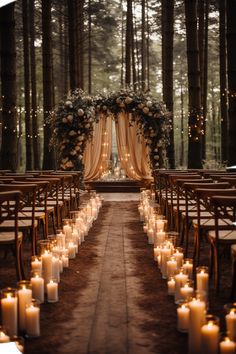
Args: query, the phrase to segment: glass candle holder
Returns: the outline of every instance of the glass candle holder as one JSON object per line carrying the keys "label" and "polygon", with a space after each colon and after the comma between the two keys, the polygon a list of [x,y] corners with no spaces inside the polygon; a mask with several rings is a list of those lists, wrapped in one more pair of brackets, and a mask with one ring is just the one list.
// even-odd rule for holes
{"label": "glass candle holder", "polygon": [[46,286],[47,290],[47,301],[51,303],[58,302],[58,283],[53,279],[51,279],[47,284]]}
{"label": "glass candle holder", "polygon": [[174,248],[176,248],[177,242],[177,241],[179,238],[179,233],[174,231],[171,231],[167,232],[167,240],[168,240],[173,244]]}
{"label": "glass candle holder", "polygon": [[236,303],[229,303],[224,306],[226,313],[225,319],[227,332],[229,339],[235,342],[236,340]]}
{"label": "glass candle holder", "polygon": [[18,329],[18,315],[17,306],[18,302],[17,293],[17,289],[11,288],[8,288],[1,290],[1,310],[2,324],[5,329],[7,333],[7,335],[12,336],[17,335]]}
{"label": "glass candle holder", "polygon": [[176,247],[174,251],[173,255],[176,259],[177,263],[177,267],[180,268],[182,267],[184,254],[183,252],[183,248],[179,247]]}
{"label": "glass candle holder", "polygon": [[219,336],[219,318],[216,316],[208,314],[206,316],[204,325],[201,328],[201,344],[202,352],[213,354],[218,354]]}
{"label": "glass candle holder", "polygon": [[209,282],[209,274],[208,267],[204,266],[201,266],[196,268],[196,287],[198,292],[204,299],[207,303],[208,296]]}
{"label": "glass candle holder", "polygon": [[44,279],[41,274],[35,271],[31,272],[31,279],[30,279],[32,290],[32,297],[40,303],[43,303],[44,301]]}
{"label": "glass candle holder", "polygon": [[203,301],[201,297],[198,293],[194,293],[193,297],[188,301],[190,312],[189,322],[188,341],[188,346],[189,354],[196,353],[201,353],[201,328],[205,321],[205,317],[206,305],[205,301]]}
{"label": "glass candle holder", "polygon": [[35,300],[32,300],[32,302],[26,305],[25,313],[26,321],[26,335],[29,337],[39,337],[40,335],[40,310],[39,306]]}
{"label": "glass candle holder", "polygon": [[7,334],[7,332],[4,326],[0,326],[0,343],[6,343],[10,341],[10,338]]}
{"label": "glass candle holder", "polygon": [[39,240],[38,242],[39,252],[40,256],[46,252],[44,251],[50,252],[51,250],[51,244],[49,240]]}
{"label": "glass candle holder", "polygon": [[64,219],[62,220],[63,226],[63,232],[65,235],[66,240],[70,240],[70,239],[72,235],[72,220],[70,219]]}
{"label": "glass candle holder", "polygon": [[177,328],[179,332],[183,332],[184,333],[188,332],[189,326],[189,316],[190,312],[188,302],[182,301],[181,301],[178,306],[177,311]]}
{"label": "glass candle holder", "polygon": [[183,268],[190,279],[194,278],[193,277],[193,259],[187,258],[186,257],[183,261]]}
{"label": "glass candle holder", "polygon": [[25,310],[27,305],[32,302],[32,289],[31,282],[27,280],[23,280],[18,282],[18,303],[19,323],[19,330],[21,331],[25,331],[26,326],[25,319]]}
{"label": "glass candle holder", "polygon": [[220,350],[220,354],[235,354],[236,349],[236,345],[235,342],[230,339],[227,335],[227,333],[222,333],[221,335],[221,339],[219,344]]}
{"label": "glass candle holder", "polygon": [[182,301],[182,295],[181,297],[180,289],[187,283],[188,277],[188,276],[185,272],[183,268],[181,268],[177,270],[174,277],[175,279],[175,303],[178,304],[181,299]]}
{"label": "glass candle holder", "polygon": [[65,233],[64,235],[63,230],[57,230],[56,234],[57,246],[60,248],[64,248],[65,246]]}
{"label": "glass candle holder", "polygon": [[180,289],[180,294],[182,298],[182,300],[188,301],[193,295],[194,291],[194,282],[192,280],[188,279],[184,285]]}
{"label": "glass candle holder", "polygon": [[41,275],[42,275],[42,262],[41,257],[37,256],[32,256],[31,259],[31,268],[32,272],[36,272]]}
{"label": "glass candle holder", "polygon": [[167,284],[168,288],[168,295],[174,296],[175,294],[175,280],[174,276],[170,276],[172,277],[168,278]]}
{"label": "glass candle holder", "polygon": [[175,275],[177,268],[177,262],[175,257],[171,256],[167,261],[167,276],[168,278]]}

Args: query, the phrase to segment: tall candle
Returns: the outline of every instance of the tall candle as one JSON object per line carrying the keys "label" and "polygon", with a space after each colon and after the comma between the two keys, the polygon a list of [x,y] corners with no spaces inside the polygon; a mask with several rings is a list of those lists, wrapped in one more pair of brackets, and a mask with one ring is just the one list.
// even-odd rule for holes
{"label": "tall candle", "polygon": [[149,231],[147,233],[148,237],[148,243],[150,244],[154,244],[154,232],[152,228],[151,228],[147,230]]}
{"label": "tall candle", "polygon": [[189,324],[189,316],[190,312],[189,308],[187,304],[181,304],[177,309],[177,327],[178,331],[183,332],[188,332]]}
{"label": "tall candle", "polygon": [[166,237],[166,233],[162,231],[159,231],[159,233],[158,231],[154,237],[154,245],[155,247],[160,245],[164,242]]}
{"label": "tall candle", "polygon": [[74,259],[76,256],[76,250],[75,246],[73,242],[69,242],[68,249],[68,255],[69,259]]}
{"label": "tall candle", "polygon": [[18,300],[17,299],[12,292],[8,291],[10,292],[6,292],[6,297],[2,298],[1,301],[2,324],[7,331],[7,333],[11,336],[16,336],[18,331],[18,327],[17,324],[18,320],[17,305]]}
{"label": "tall candle", "polygon": [[164,246],[161,250],[161,266],[162,278],[166,279],[167,277],[167,261],[171,254],[171,250],[168,246],[164,245]]}
{"label": "tall candle", "polygon": [[167,277],[174,276],[175,273],[177,269],[177,262],[175,258],[173,257],[171,257],[167,262]]}
{"label": "tall candle", "polygon": [[57,257],[53,256],[52,259],[52,278],[56,280],[59,284],[60,280],[60,272],[59,257]]}
{"label": "tall candle", "polygon": [[156,225],[156,232],[159,232],[164,230],[164,220],[160,219],[157,219],[155,223]]}
{"label": "tall candle", "polygon": [[185,259],[183,265],[183,269],[184,269],[186,274],[188,274],[188,276],[191,280],[192,279],[193,273],[193,264],[192,259]]}
{"label": "tall candle", "polygon": [[44,280],[40,275],[36,274],[32,277],[31,276],[32,293],[32,297],[38,301],[39,303],[43,303],[44,301]]}
{"label": "tall candle", "polygon": [[[19,329],[23,331],[24,331],[26,327],[25,320],[25,312],[26,306],[32,302],[32,289],[28,287],[30,287],[30,283],[25,281],[19,283],[20,288],[18,290],[19,308]],[[24,282],[26,283],[21,285],[20,284]]]}
{"label": "tall candle", "polygon": [[27,307],[26,308],[26,332],[28,336],[32,337],[36,337],[40,336],[40,310],[38,306],[36,306],[32,303]]}
{"label": "tall candle", "polygon": [[168,289],[168,295],[175,295],[175,281],[174,277],[170,277],[170,278],[167,283]]}
{"label": "tall candle", "polygon": [[220,342],[220,354],[235,354],[236,348],[235,342],[230,340],[230,338],[226,337],[225,337],[223,341]]}
{"label": "tall candle", "polygon": [[33,256],[32,259],[31,264],[31,268],[33,272],[37,272],[38,274],[42,274],[42,262],[40,258],[36,256]]}
{"label": "tall candle", "polygon": [[189,331],[188,340],[189,354],[199,354],[201,351],[201,328],[204,322],[205,316],[205,312],[206,306],[205,302],[195,298],[193,298],[189,303],[190,314],[189,317]]}
{"label": "tall candle", "polygon": [[177,267],[180,268],[182,267],[183,261],[183,256],[184,256],[181,248],[176,248],[174,253],[173,254],[173,258],[174,256],[177,262]]}
{"label": "tall candle", "polygon": [[236,309],[231,309],[229,313],[225,316],[227,331],[229,337],[232,341],[236,341]]}
{"label": "tall candle", "polygon": [[65,238],[68,239],[70,239],[72,235],[72,227],[69,225],[67,224],[63,226],[63,233],[65,234]]}
{"label": "tall candle", "polygon": [[43,276],[45,281],[45,285],[52,277],[52,256],[51,252],[50,252],[46,250],[42,255],[41,257],[42,259],[42,266]]}
{"label": "tall candle", "polygon": [[183,287],[180,288],[180,293],[181,297],[183,300],[187,300],[191,297],[192,297],[194,290],[192,283],[188,282],[186,282]]}
{"label": "tall candle", "polygon": [[179,273],[175,275],[175,303],[178,303],[182,298],[180,292],[181,287],[183,287],[187,281],[188,280],[188,276],[185,274],[184,273],[181,269]]}
{"label": "tall candle", "polygon": [[214,354],[218,354],[219,331],[219,327],[218,324],[217,324],[212,321],[208,321],[208,323],[207,323],[201,327],[201,343],[202,353]]}
{"label": "tall candle", "polygon": [[207,267],[198,267],[197,269],[196,280],[197,290],[204,300],[207,301],[208,295],[208,290],[209,276]]}
{"label": "tall candle", "polygon": [[47,301],[50,302],[57,302],[58,300],[58,284],[52,280],[50,280],[50,281],[47,285]]}

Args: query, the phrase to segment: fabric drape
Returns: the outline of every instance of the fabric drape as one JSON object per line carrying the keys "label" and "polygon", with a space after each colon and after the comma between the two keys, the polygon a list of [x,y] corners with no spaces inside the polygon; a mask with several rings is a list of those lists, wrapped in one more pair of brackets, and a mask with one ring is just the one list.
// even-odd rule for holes
{"label": "fabric drape", "polygon": [[111,151],[112,133],[112,122],[111,118],[107,118],[100,115],[99,122],[94,124],[94,128],[93,137],[87,144],[84,153],[83,160],[85,168],[84,177],[86,181],[98,179],[107,168],[108,166],[108,162],[110,158]]}
{"label": "fabric drape", "polygon": [[149,165],[148,150],[143,137],[137,135],[137,129],[136,125],[130,126],[128,113],[121,113],[118,117],[116,125],[116,135],[118,152],[120,159],[122,168],[126,171],[127,176],[132,179],[138,180],[147,179],[152,179],[151,172]]}

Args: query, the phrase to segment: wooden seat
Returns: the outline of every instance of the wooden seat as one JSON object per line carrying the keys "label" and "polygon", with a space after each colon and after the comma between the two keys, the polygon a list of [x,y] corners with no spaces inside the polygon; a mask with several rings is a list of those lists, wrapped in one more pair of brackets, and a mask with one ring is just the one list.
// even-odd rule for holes
{"label": "wooden seat", "polygon": [[[22,255],[22,232],[19,232],[18,221],[18,215],[20,199],[22,196],[21,191],[13,190],[9,192],[0,192],[0,245],[1,249],[6,249],[4,248],[9,247],[12,249],[15,256],[15,261],[16,275],[18,280],[19,280],[25,277],[24,273]],[[11,223],[11,227],[4,227],[9,222]]]}

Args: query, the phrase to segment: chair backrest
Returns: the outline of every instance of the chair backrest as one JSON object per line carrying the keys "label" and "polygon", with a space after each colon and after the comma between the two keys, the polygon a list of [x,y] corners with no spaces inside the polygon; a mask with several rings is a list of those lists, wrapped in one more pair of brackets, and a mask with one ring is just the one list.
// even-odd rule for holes
{"label": "chair backrest", "polygon": [[[15,190],[3,192],[0,192],[0,223],[0,227],[4,232],[4,227],[1,227],[2,224],[7,220],[14,220],[14,225],[12,229],[15,235],[15,242],[18,243],[18,213],[19,209],[20,197],[23,195],[20,191],[15,189]],[[5,230],[9,231],[9,227]]]}

